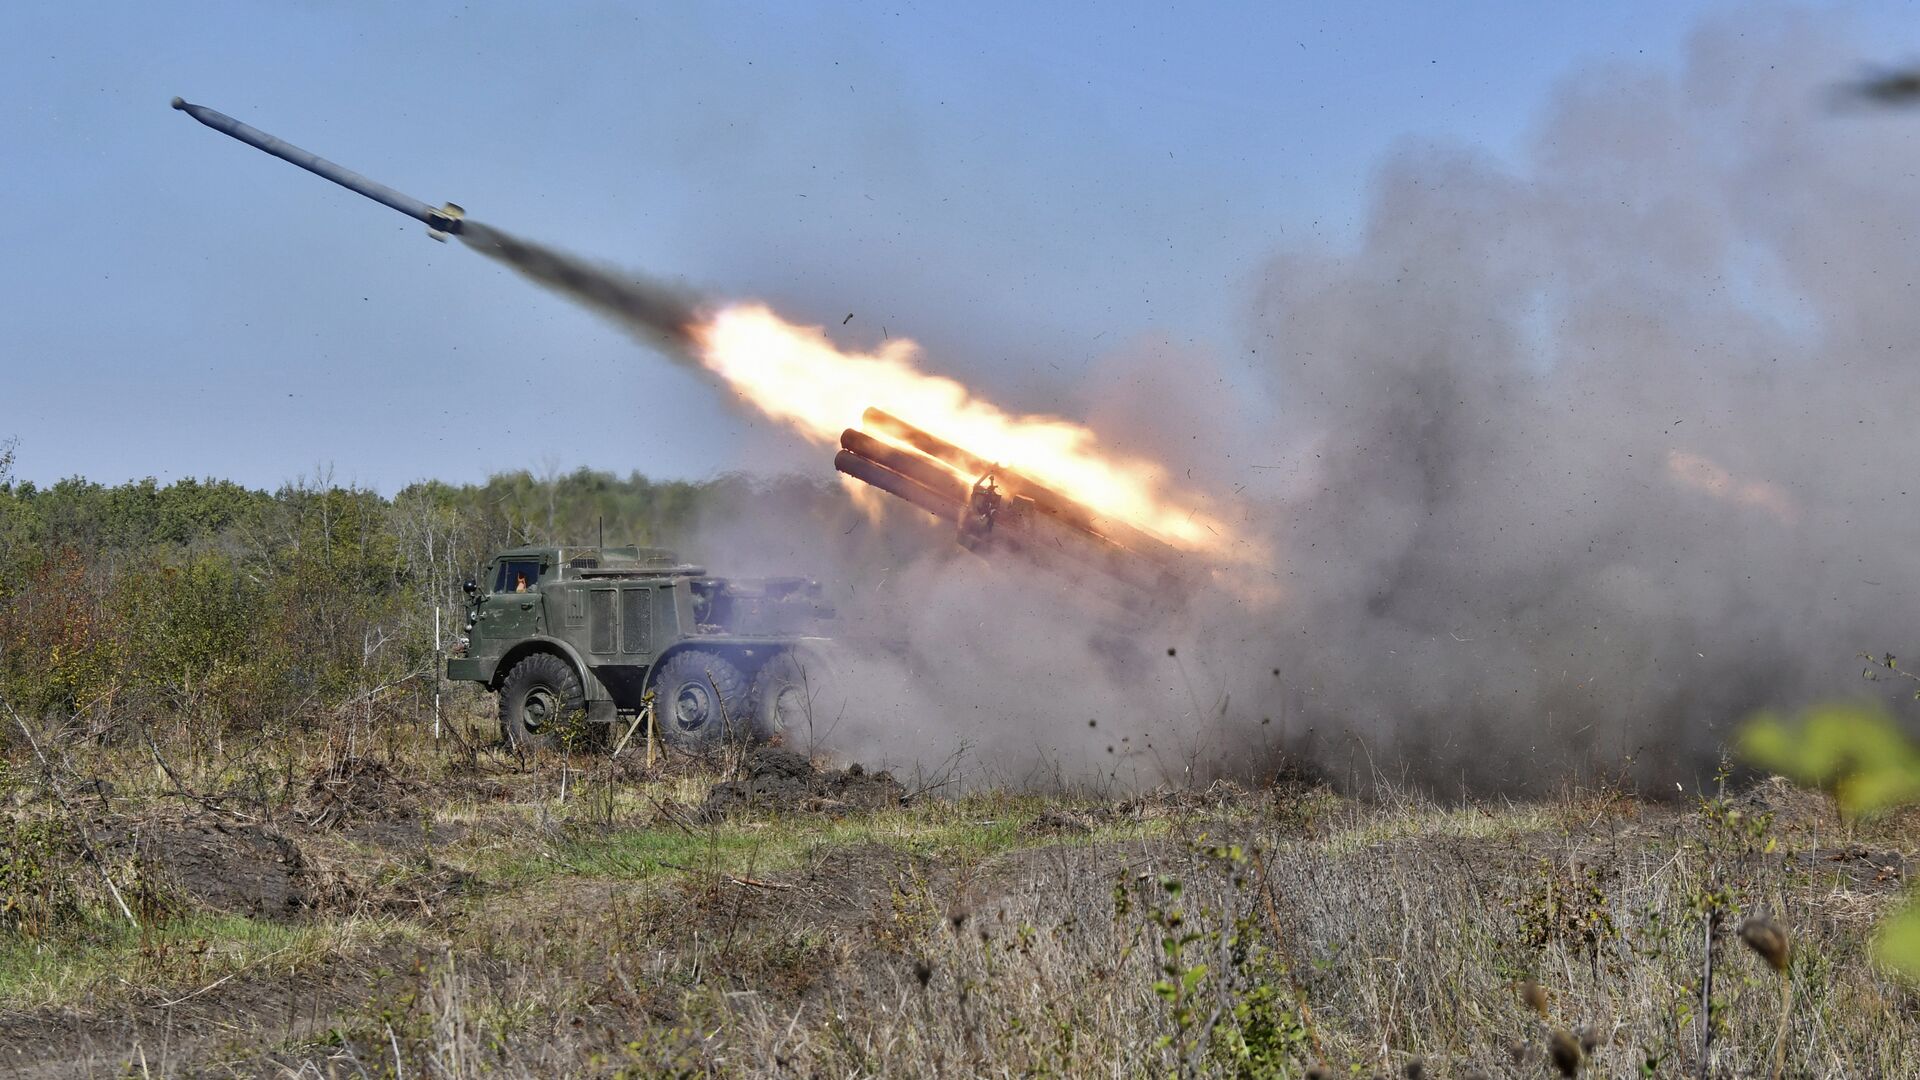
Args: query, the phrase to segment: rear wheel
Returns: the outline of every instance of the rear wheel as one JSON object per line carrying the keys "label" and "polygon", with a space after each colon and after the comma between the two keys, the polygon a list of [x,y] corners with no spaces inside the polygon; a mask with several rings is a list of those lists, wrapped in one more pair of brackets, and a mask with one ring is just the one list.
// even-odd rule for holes
{"label": "rear wheel", "polygon": [[768,661],[755,678],[754,689],[753,734],[761,741],[796,738],[823,739],[838,721],[845,705],[839,693],[839,684],[829,666],[818,657],[806,652],[784,652]]}
{"label": "rear wheel", "polygon": [[508,744],[526,751],[560,747],[564,733],[583,731],[584,693],[579,675],[568,661],[549,653],[535,653],[519,661],[510,671],[499,690],[499,708],[502,733]]}
{"label": "rear wheel", "polygon": [[657,728],[668,742],[686,749],[706,749],[729,738],[745,737],[749,731],[748,710],[749,692],[747,683],[739,668],[720,654],[699,650],[686,650],[671,657],[658,671],[653,689]]}

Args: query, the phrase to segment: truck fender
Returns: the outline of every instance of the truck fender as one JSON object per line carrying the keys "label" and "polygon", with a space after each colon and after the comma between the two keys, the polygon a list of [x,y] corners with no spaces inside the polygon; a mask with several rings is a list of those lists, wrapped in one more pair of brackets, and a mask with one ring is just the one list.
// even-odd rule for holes
{"label": "truck fender", "polygon": [[560,655],[572,666],[580,678],[590,720],[612,722],[616,709],[612,694],[578,652],[566,642],[552,637],[537,636],[525,639],[501,657],[489,686],[496,691],[513,666],[530,653],[544,651]]}

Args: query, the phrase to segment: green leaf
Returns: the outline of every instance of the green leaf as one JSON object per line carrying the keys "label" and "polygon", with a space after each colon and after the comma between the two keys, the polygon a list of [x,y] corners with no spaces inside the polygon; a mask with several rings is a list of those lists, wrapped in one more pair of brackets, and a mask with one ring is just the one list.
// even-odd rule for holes
{"label": "green leaf", "polygon": [[1852,815],[1872,814],[1920,799],[1920,751],[1885,711],[1870,705],[1840,704],[1813,707],[1792,726],[1773,716],[1758,717],[1741,732],[1739,749],[1747,759],[1800,783],[1832,789],[1843,812]]}
{"label": "green leaf", "polygon": [[1910,900],[1907,905],[1886,919],[1875,937],[1874,946],[1876,957],[1884,964],[1912,978],[1920,979],[1920,903]]}

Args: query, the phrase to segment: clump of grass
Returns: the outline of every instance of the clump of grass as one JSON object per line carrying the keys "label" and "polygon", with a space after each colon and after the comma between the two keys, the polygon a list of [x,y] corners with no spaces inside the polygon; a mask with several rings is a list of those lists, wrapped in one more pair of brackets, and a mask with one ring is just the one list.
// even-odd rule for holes
{"label": "clump of grass", "polygon": [[41,813],[18,817],[0,817],[0,941],[53,942],[72,938],[90,928],[89,905],[80,885],[83,880],[74,849],[77,840],[63,815]]}
{"label": "clump of grass", "polygon": [[294,970],[340,947],[342,937],[356,931],[346,924],[289,924],[232,915],[194,915],[140,931],[122,924],[109,926],[85,942],[58,948],[23,941],[0,947],[0,1008],[23,1009],[69,1002],[85,996],[109,998],[179,987],[193,988],[272,959],[276,971]]}

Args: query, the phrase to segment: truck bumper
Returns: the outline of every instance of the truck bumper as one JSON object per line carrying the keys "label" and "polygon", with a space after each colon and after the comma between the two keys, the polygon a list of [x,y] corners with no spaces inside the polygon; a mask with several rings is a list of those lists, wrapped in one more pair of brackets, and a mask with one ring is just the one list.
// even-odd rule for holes
{"label": "truck bumper", "polygon": [[491,682],[498,658],[488,657],[458,657],[447,660],[447,678],[453,681],[471,681],[485,684]]}

